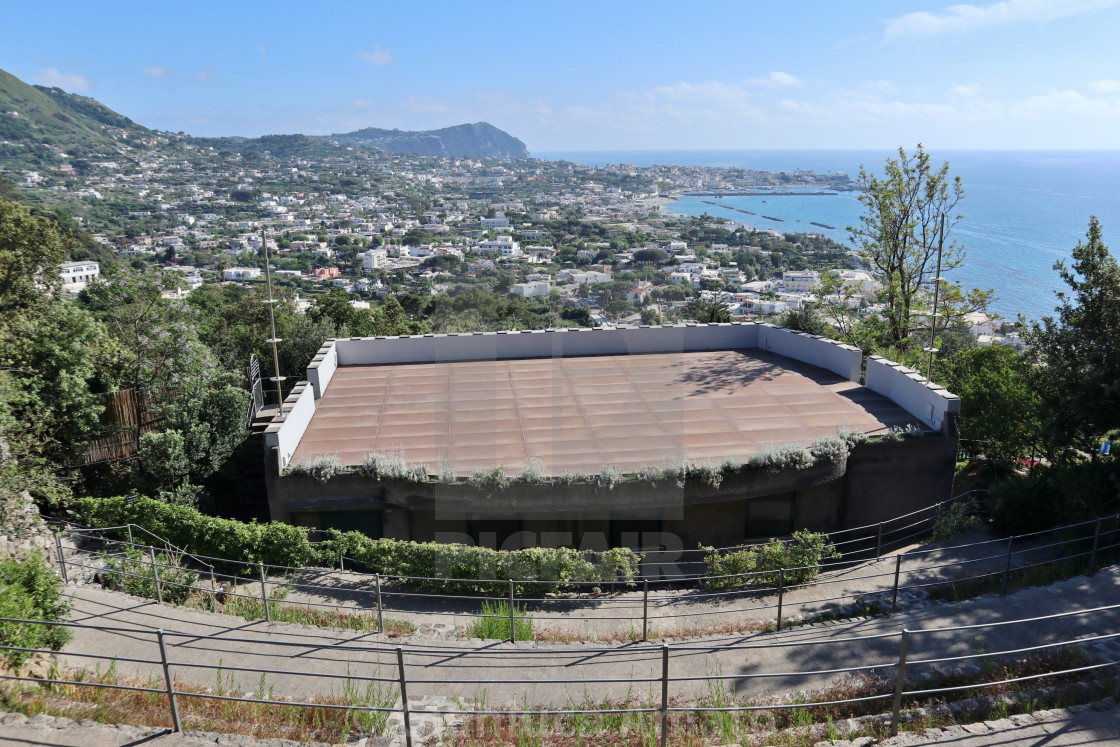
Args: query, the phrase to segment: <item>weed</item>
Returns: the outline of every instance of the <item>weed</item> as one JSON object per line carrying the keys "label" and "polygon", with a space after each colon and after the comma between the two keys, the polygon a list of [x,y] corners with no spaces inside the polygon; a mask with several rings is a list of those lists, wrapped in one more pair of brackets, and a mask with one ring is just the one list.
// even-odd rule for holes
{"label": "weed", "polygon": [[468,479],[469,484],[480,491],[490,495],[504,491],[510,486],[510,480],[503,466],[499,465],[490,470],[476,470],[472,472]]}
{"label": "weed", "polygon": [[[481,615],[468,628],[468,635],[473,638],[488,639],[510,639],[510,604],[506,601],[492,602],[486,601],[482,603]],[[529,641],[534,639],[532,620],[526,616],[524,608],[519,605],[515,605],[513,610],[514,640],[521,641]]]}
{"label": "weed", "polygon": [[289,474],[298,475],[307,475],[322,483],[326,483],[333,477],[345,472],[345,466],[339,457],[335,455],[324,455],[309,459],[305,459],[289,468]]}

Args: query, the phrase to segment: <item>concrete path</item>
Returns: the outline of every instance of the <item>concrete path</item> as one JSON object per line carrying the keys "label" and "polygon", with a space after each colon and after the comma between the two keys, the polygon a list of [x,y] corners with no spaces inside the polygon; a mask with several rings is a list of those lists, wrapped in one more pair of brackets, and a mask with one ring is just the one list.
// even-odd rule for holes
{"label": "concrete path", "polygon": [[[583,645],[515,644],[469,640],[449,641],[421,638],[386,640],[383,636],[260,622],[164,605],[94,588],[75,587],[73,621],[108,627],[104,630],[78,629],[63,658],[69,666],[92,666],[90,660],[73,656],[79,652],[159,661],[154,632],[158,627],[179,635],[167,637],[176,677],[203,687],[214,686],[220,666],[233,686],[249,693],[259,686],[259,674],[229,672],[229,665],[285,671],[268,675],[268,682],[279,695],[301,698],[341,691],[341,675],[397,678],[396,645],[404,645],[410,697],[444,696],[468,702],[484,694],[489,707],[524,703],[562,705],[631,695],[644,701],[659,694],[663,651],[659,644]],[[893,616],[819,624],[771,634],[724,635],[673,643],[670,648],[670,692],[688,701],[707,689],[709,679],[720,677],[727,688],[752,697],[823,688],[839,678],[836,672],[801,675],[787,673],[873,666],[876,673],[891,677],[899,653],[900,631],[982,624],[1120,604],[1120,569],[1111,566],[1092,577],[1079,577],[1043,588],[1025,590],[1005,598],[991,597],[907,611]],[[1097,634],[1120,633],[1120,609],[1017,625],[946,632],[916,632],[911,636],[908,673],[917,678],[936,667],[917,663],[924,659],[986,653]],[[161,676],[159,664],[121,662],[118,672]],[[1120,644],[1093,644],[1090,653],[1120,662]],[[738,649],[708,650],[703,647],[739,645]],[[395,693],[395,682],[383,684]]]}

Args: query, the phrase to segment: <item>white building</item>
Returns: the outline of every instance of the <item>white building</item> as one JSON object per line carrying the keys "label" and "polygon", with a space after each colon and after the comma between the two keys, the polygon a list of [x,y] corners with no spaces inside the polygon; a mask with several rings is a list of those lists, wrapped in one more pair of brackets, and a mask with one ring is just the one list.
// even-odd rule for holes
{"label": "white building", "polygon": [[497,213],[495,217],[491,218],[481,218],[480,223],[481,227],[488,230],[494,230],[498,229],[509,228],[510,224],[508,218],[502,213]]}
{"label": "white building", "polygon": [[849,294],[861,296],[870,300],[875,297],[875,284],[871,274],[865,271],[853,270],[833,270],[833,275],[838,279]]}
{"label": "white building", "polygon": [[255,278],[261,276],[261,268],[238,267],[224,269],[223,276],[223,280],[239,280]]}
{"label": "white building", "polygon": [[571,269],[563,269],[557,275],[557,279],[561,281],[565,281],[577,284],[590,284],[610,282],[613,277],[608,273],[596,271],[583,271]]}
{"label": "white building", "polygon": [[63,292],[69,295],[75,295],[87,287],[89,283],[97,279],[100,273],[99,263],[90,261],[67,262],[60,265],[60,274]]}
{"label": "white building", "polygon": [[520,244],[508,236],[503,236],[495,239],[481,242],[476,248],[481,253],[498,253],[505,258],[509,258],[521,256],[522,252]]}
{"label": "white building", "polygon": [[372,249],[362,254],[363,270],[374,270],[384,268],[388,263],[388,252],[384,249]]}
{"label": "white building", "polygon": [[813,293],[819,282],[819,272],[810,270],[790,270],[783,273],[782,285],[784,290],[797,293]]}
{"label": "white building", "polygon": [[525,282],[514,284],[510,289],[510,294],[525,297],[544,297],[549,295],[551,284],[547,281],[539,281]]}

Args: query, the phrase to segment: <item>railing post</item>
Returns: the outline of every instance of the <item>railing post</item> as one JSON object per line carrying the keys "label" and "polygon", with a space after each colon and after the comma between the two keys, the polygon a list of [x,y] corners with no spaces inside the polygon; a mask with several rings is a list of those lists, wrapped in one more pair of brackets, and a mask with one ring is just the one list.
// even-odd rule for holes
{"label": "railing post", "polygon": [[642,641],[648,641],[648,596],[649,592],[648,579],[643,578],[643,608]]}
{"label": "railing post", "polygon": [[661,747],[666,747],[668,725],[667,723],[669,691],[669,644],[663,644],[662,649],[662,675],[661,680],[662,688],[662,692],[660,712],[660,743]]}
{"label": "railing post", "polygon": [[384,633],[382,605],[381,582],[381,577],[379,573],[375,573],[376,593],[376,600],[378,623],[378,633]]}
{"label": "railing post", "polygon": [[65,558],[63,552],[61,541],[60,534],[56,529],[54,532],[54,537],[61,575],[62,580],[64,584],[68,584],[68,576],[66,568]]}
{"label": "railing post", "polygon": [[782,628],[782,616],[784,596],[784,568],[779,570],[778,585],[777,623],[777,631],[780,632]]}
{"label": "railing post", "polygon": [[509,579],[509,611],[510,633],[509,641],[512,643],[516,641],[515,624],[515,608],[514,583],[512,579]]}
{"label": "railing post", "polygon": [[164,631],[160,628],[157,632],[157,638],[159,647],[167,694],[171,713],[174,733],[182,731],[180,718],[170,665],[167,653],[164,635]]}
{"label": "railing post", "polygon": [[340,551],[339,563],[340,571],[345,571],[344,560],[344,555],[342,551]]}
{"label": "railing post", "polygon": [[163,604],[162,592],[154,546],[149,546],[149,554],[150,562],[153,574],[153,582],[158,603]]}
{"label": "railing post", "polygon": [[126,525],[128,539],[130,546],[134,544],[134,542],[131,523]]}
{"label": "railing post", "polygon": [[410,718],[410,713],[408,701],[403,646],[396,646],[399,678],[398,680],[405,735],[405,739],[406,747],[412,747],[412,736]]}
{"label": "railing post", "polygon": [[1094,575],[1097,570],[1097,556],[1102,522],[1102,518],[1098,517],[1095,524],[1095,528],[1090,563],[1089,575]]}
{"label": "railing post", "polygon": [[897,603],[899,588],[900,574],[902,558],[902,553],[896,556],[896,566],[894,576],[894,582],[892,600],[891,611],[892,615],[897,609]]}
{"label": "railing post", "polygon": [[267,622],[272,622],[269,602],[267,593],[265,572],[263,562],[258,563],[261,591],[261,596],[264,607],[265,616]]}
{"label": "railing post", "polygon": [[1002,582],[1001,596],[1006,596],[1009,580],[1009,576],[1012,564],[1012,547],[1014,536],[1008,538],[1007,554],[1006,557],[1005,569]]}
{"label": "railing post", "polygon": [[882,540],[882,522],[880,522],[877,527],[876,550],[876,559],[879,559],[881,556]]}
{"label": "railing post", "polygon": [[897,736],[900,717],[902,694],[905,688],[905,675],[910,633],[908,629],[903,629],[901,636],[900,653],[897,668],[896,688],[894,698],[891,722],[891,736]]}

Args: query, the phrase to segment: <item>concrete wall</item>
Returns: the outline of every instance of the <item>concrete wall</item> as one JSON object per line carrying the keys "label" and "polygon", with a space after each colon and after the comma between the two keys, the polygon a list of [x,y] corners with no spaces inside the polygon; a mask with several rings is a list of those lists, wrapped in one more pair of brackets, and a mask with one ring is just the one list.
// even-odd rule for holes
{"label": "concrete wall", "polygon": [[940,386],[933,383],[913,370],[873,354],[867,359],[865,387],[890,399],[932,429],[943,432],[952,420],[950,416],[960,412],[960,398]]}
{"label": "concrete wall", "polygon": [[295,387],[284,401],[281,415],[274,419],[264,433],[266,449],[275,449],[278,456],[279,464],[278,469],[283,469],[287,467],[293,454],[309,424],[316,408],[316,397],[313,388],[305,382]]}
{"label": "concrete wall", "polygon": [[590,356],[754,348],[757,344],[757,324],[728,323],[704,325],[688,324],[632,327],[611,329],[601,328],[562,329],[388,337],[342,339],[333,342],[337,353],[337,365],[362,365]]}
{"label": "concrete wall", "polygon": [[949,416],[951,436],[935,435],[892,442],[867,443],[856,446],[849,457],[840,523],[841,527],[854,527],[878,523],[928,506],[951,497],[958,440],[955,434],[955,418]]}
{"label": "concrete wall", "polygon": [[337,366],[564,357],[759,348],[832,371],[851,381],[858,381],[862,363],[860,349],[839,342],[766,324],[746,323],[684,324],[634,327],[563,329],[342,339],[328,342],[308,368],[308,379],[316,388],[318,398],[326,387]]}
{"label": "concrete wall", "polygon": [[338,348],[334,340],[328,340],[320,349],[306,370],[307,381],[313,386],[315,400],[320,399],[328,386],[338,366]]}
{"label": "concrete wall", "polygon": [[809,334],[767,324],[758,324],[758,338],[757,347],[799,361],[832,371],[850,381],[859,381],[862,367],[862,351],[857,347]]}
{"label": "concrete wall", "polygon": [[657,528],[642,531],[665,532],[681,548],[694,548],[698,543],[725,547],[749,538],[764,538],[781,532],[751,532],[752,502],[793,496],[793,527],[824,531],[875,524],[930,505],[950,497],[957,438],[933,435],[894,442],[874,442],[857,445],[845,463],[775,473],[751,469],[727,477],[717,490],[690,478],[682,490],[671,479],[650,484],[625,483],[610,491],[589,486],[516,486],[491,497],[465,485],[415,484],[394,481],[382,482],[353,473],[338,476],[323,484],[307,476],[268,476],[272,520],[290,521],[293,514],[324,514],[340,511],[382,511],[384,536],[430,542],[440,533],[467,533],[470,520],[514,525],[541,538],[546,532],[572,532],[577,546],[592,534],[610,534],[612,521],[651,521]]}

